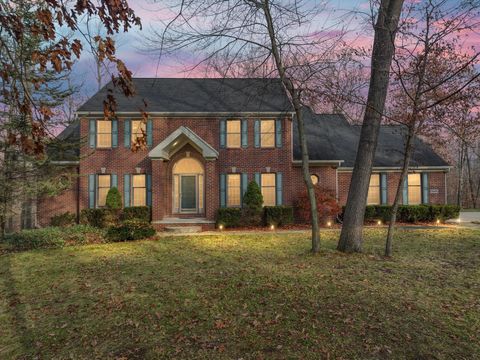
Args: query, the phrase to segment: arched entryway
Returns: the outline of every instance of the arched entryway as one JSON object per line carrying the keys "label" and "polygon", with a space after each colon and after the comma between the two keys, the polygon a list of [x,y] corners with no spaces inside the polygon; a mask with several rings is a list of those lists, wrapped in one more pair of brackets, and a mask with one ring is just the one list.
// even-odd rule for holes
{"label": "arched entryway", "polygon": [[173,185],[173,212],[179,214],[183,213],[188,214],[201,214],[204,210],[204,168],[201,162],[192,157],[186,157],[177,161],[174,165],[172,171]]}

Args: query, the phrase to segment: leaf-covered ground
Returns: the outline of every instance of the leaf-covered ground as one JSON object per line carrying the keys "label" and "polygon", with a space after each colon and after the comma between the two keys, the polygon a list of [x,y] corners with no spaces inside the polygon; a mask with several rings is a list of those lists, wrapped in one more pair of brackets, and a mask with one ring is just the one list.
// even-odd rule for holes
{"label": "leaf-covered ground", "polygon": [[421,359],[471,359],[480,357],[480,231],[455,229],[402,231],[397,232],[395,256],[391,261],[382,258],[384,230],[366,230],[365,253],[358,255],[345,255],[334,251],[339,231],[324,232],[322,236],[322,253],[316,256],[310,255],[308,234],[282,234],[234,235],[226,233],[210,236],[162,238],[156,241],[108,244],[0,255],[0,358],[83,359],[105,358],[132,359],[157,358],[194,359],[356,359],[400,358]]}

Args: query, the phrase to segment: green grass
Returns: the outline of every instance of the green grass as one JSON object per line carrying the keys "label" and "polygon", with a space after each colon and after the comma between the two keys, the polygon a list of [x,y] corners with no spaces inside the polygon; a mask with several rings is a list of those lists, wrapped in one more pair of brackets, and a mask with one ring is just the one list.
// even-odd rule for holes
{"label": "green grass", "polygon": [[391,260],[382,259],[384,230],[371,229],[366,231],[365,254],[346,255],[335,252],[338,231],[323,232],[322,252],[314,256],[309,253],[308,234],[221,235],[192,237],[169,237],[154,241],[109,244],[5,254],[0,256],[0,358],[83,359],[105,358],[130,359],[168,358],[183,359],[371,359],[397,358],[422,359],[471,359],[480,357],[480,231],[455,229],[398,231],[395,246],[395,257]]}

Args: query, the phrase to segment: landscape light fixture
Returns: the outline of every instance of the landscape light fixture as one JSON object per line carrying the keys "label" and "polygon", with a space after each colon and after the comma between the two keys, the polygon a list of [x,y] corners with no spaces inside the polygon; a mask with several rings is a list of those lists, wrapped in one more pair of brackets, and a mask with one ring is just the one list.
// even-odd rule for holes
{"label": "landscape light fixture", "polygon": [[272,223],[270,226],[270,230],[275,230],[275,227]]}
{"label": "landscape light fixture", "polygon": [[382,225],[382,221],[380,220],[378,220],[377,223],[377,225],[380,225],[378,226]]}
{"label": "landscape light fixture", "polygon": [[332,222],[330,221],[328,221],[327,224],[328,227],[331,227],[332,226]]}
{"label": "landscape light fixture", "polygon": [[218,227],[219,230],[223,230],[224,229],[224,225],[222,224],[221,223]]}

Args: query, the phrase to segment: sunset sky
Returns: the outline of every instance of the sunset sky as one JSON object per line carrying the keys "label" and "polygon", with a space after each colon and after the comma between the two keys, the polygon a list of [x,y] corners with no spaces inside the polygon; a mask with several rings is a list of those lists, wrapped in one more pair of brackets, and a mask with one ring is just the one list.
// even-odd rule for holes
{"label": "sunset sky", "polygon": [[[154,27],[159,27],[159,20],[170,19],[171,13],[164,6],[152,0],[130,0],[129,4],[141,19],[143,27],[142,31],[136,29],[127,33],[123,33],[117,37],[118,45],[118,55],[126,64],[136,77],[200,77],[205,75],[201,69],[191,71],[190,69],[199,59],[190,53],[185,53],[170,59],[163,59],[159,63],[157,54],[153,53],[148,54],[142,50],[142,39]],[[91,96],[96,89],[93,72],[93,61],[90,55],[86,50],[74,70],[83,84],[81,93],[85,97]],[[343,13],[350,11],[361,12],[368,12],[370,5],[368,0],[332,0],[328,2],[330,8]],[[351,23],[348,25],[352,30],[351,36],[358,46],[362,45],[367,47],[371,45],[373,30],[369,33],[365,31],[365,25],[355,24],[356,19],[350,16]]]}

